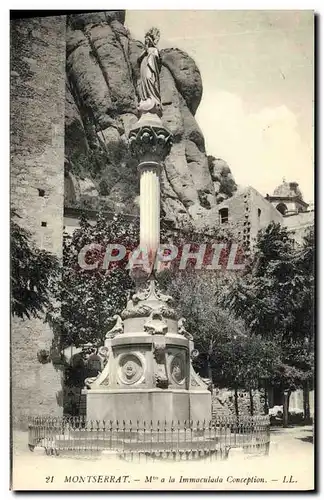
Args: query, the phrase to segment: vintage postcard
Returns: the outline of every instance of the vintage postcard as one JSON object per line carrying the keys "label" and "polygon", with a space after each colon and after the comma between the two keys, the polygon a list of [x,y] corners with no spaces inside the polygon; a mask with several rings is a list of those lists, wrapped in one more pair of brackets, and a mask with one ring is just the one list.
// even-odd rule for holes
{"label": "vintage postcard", "polygon": [[315,435],[314,320],[314,12],[310,10],[110,10],[102,11],[10,12],[11,228],[11,419],[12,457],[11,488],[16,491],[37,490],[87,490],[312,491],[315,487],[314,444]]}

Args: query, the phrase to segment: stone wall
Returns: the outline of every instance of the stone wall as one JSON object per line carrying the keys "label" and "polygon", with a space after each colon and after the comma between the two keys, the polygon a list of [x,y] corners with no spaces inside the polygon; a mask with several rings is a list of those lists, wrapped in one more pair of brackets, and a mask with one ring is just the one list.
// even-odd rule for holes
{"label": "stone wall", "polygon": [[296,242],[301,244],[303,242],[303,238],[307,232],[307,231],[314,223],[314,211],[308,211],[306,212],[301,212],[301,213],[285,217],[284,216],[283,222],[283,226],[287,227],[288,231],[292,233],[294,238]]}
{"label": "stone wall", "polygon": [[236,241],[244,245],[247,249],[251,249],[256,240],[257,234],[259,230],[265,227],[272,221],[283,224],[283,216],[257,191],[251,186],[239,191],[232,197],[219,204],[217,208],[219,213],[214,215],[219,218],[220,209],[228,209],[228,222],[223,225],[227,224],[235,236]]}
{"label": "stone wall", "polygon": [[[66,21],[65,16],[16,20],[11,23],[11,176],[11,204],[20,216],[19,224],[31,232],[35,243],[39,246],[61,257],[62,250],[64,173],[64,122],[65,100],[65,41]],[[61,377],[51,364],[41,365],[37,359],[37,351],[42,348],[49,349],[53,335],[43,319],[21,320],[13,317],[11,327],[12,411],[13,421],[18,424],[26,414],[61,414]]]}
{"label": "stone wall", "polygon": [[252,244],[255,242],[257,234],[260,229],[264,228],[272,221],[278,223],[283,224],[283,218],[281,214],[257,191],[253,188],[249,188],[249,198],[250,208],[248,222],[250,222],[251,232],[251,240]]}
{"label": "stone wall", "polygon": [[[238,408],[239,416],[245,415],[243,416],[258,415],[264,415],[264,395],[262,391],[254,390],[252,392],[253,407],[251,412],[251,402],[250,393],[242,389],[238,389]],[[235,415],[235,400],[234,391],[225,388],[220,390],[216,388],[213,392],[212,399],[212,411],[214,416],[224,416]]]}

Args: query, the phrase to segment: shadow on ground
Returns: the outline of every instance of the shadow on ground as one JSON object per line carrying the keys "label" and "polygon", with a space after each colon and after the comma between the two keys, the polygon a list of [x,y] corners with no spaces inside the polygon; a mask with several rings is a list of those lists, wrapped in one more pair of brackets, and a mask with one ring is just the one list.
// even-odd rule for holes
{"label": "shadow on ground", "polygon": [[306,436],[308,437],[295,438],[301,441],[306,442],[313,443],[313,436]]}

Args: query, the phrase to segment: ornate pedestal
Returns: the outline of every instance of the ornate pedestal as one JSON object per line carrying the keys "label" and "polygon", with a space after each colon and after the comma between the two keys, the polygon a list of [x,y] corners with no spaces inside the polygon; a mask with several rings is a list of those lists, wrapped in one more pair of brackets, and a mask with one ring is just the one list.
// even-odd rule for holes
{"label": "ornate pedestal", "polygon": [[[154,279],[150,279],[145,289],[133,295],[112,332],[108,332],[105,344],[99,351],[103,359],[104,369],[95,380],[87,380],[87,418],[103,420],[177,421],[192,420],[211,420],[211,395],[205,384],[195,372],[191,363],[191,357],[194,352],[191,337],[184,329],[182,320],[177,323],[174,310],[170,306],[171,298],[160,293]],[[183,334],[179,334],[179,325],[181,330]]]}

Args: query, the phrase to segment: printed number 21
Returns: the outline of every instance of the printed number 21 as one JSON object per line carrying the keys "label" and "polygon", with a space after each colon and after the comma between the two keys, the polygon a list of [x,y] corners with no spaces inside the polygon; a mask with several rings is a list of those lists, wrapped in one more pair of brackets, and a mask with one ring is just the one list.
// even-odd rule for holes
{"label": "printed number 21", "polygon": [[54,479],[54,476],[47,476],[46,479],[46,483],[52,483]]}

